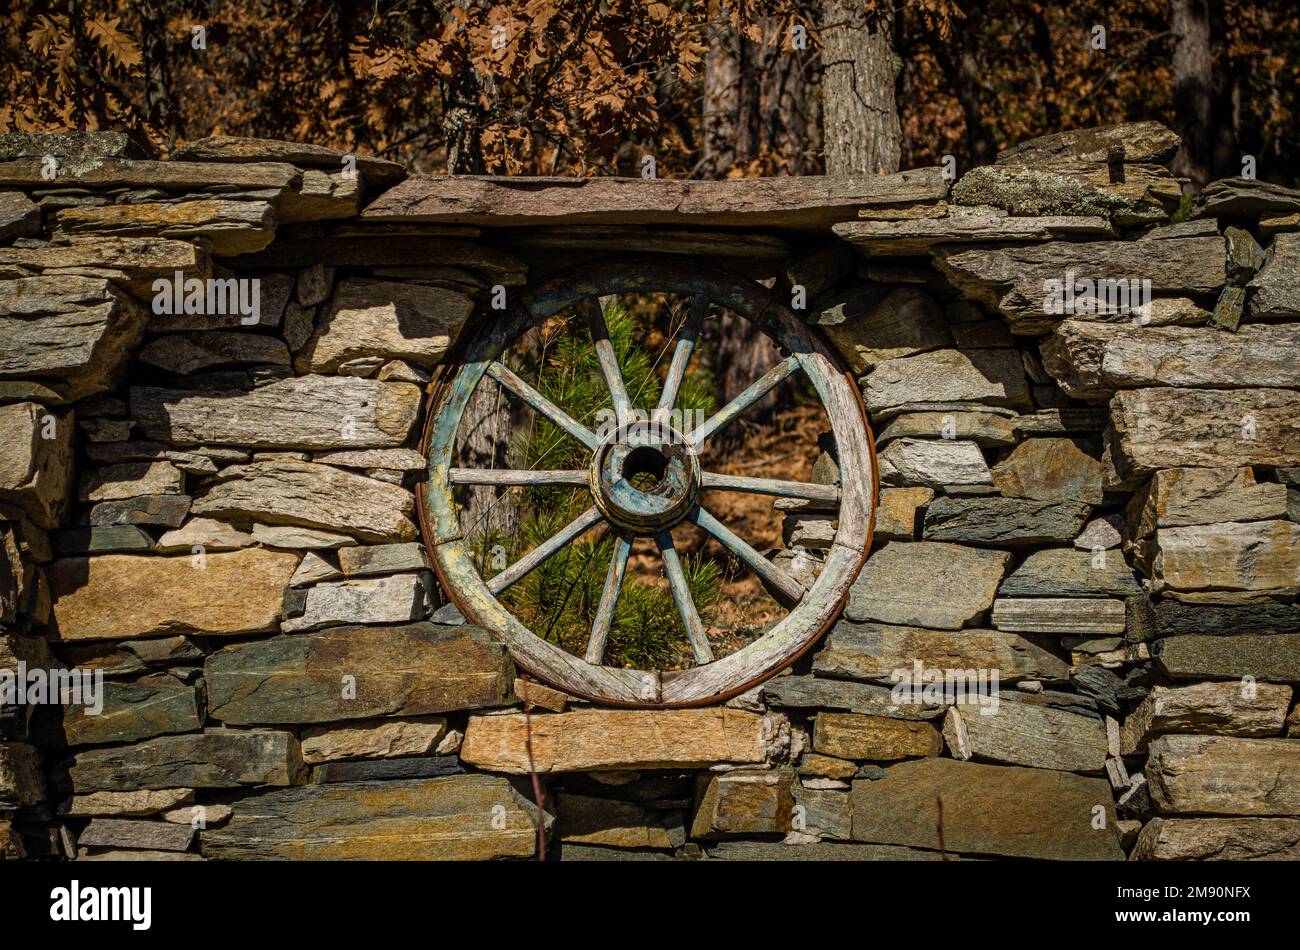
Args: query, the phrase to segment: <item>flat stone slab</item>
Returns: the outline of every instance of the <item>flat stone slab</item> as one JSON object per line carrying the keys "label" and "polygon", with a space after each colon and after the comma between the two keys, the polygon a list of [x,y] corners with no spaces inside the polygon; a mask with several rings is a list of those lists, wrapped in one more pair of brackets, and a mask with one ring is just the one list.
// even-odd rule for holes
{"label": "flat stone slab", "polygon": [[221,636],[275,631],[279,623],[283,593],[299,561],[297,554],[249,548],[237,552],[205,554],[200,568],[191,556],[161,557],[110,554],[96,557],[61,559],[50,564],[47,572],[53,600],[53,636],[60,640],[124,639],[185,634]]}
{"label": "flat stone slab", "polygon": [[[957,629],[978,617],[991,607],[998,586],[1011,561],[1010,553],[929,542],[891,542],[870,556],[852,587],[844,616],[853,621],[875,620],[890,623],[949,629]],[[942,598],[933,596],[935,590],[945,591]]]}
{"label": "flat stone slab", "polygon": [[1239,860],[1300,860],[1300,819],[1284,818],[1163,818],[1157,817],[1148,822],[1139,835],[1130,859],[1150,861]]}
{"label": "flat stone slab", "polygon": [[[705,768],[718,763],[763,764],[768,760],[779,733],[772,718],[723,707],[697,710],[611,710],[589,709],[531,717],[532,766],[538,773],[636,769]],[[486,770],[518,774],[530,773],[525,715],[471,716],[460,754],[464,762]]]}
{"label": "flat stone slab", "polygon": [[234,445],[256,449],[341,449],[395,447],[404,444],[417,418],[422,395],[416,385],[346,377],[306,376],[279,381],[247,391],[203,392],[152,387],[133,387],[130,391],[130,413],[147,437],[177,445]]}
{"label": "flat stone slab", "polygon": [[1227,735],[1249,737],[1273,737],[1281,735],[1292,695],[1291,687],[1277,684],[1230,682],[1208,682],[1179,687],[1155,686],[1147,697],[1121,724],[1121,747],[1124,755],[1144,753],[1151,740],[1160,735],[1170,733]]}
{"label": "flat stone slab", "polygon": [[1017,569],[1004,580],[998,590],[999,597],[1064,597],[1127,596],[1142,593],[1142,588],[1136,576],[1119,551],[1096,551],[1080,550],[1073,548],[1053,548],[1031,552]]}
{"label": "flat stone slab", "polygon": [[1300,466],[1300,392],[1271,388],[1230,390],[1159,388],[1120,391],[1111,401],[1111,427],[1109,437],[1109,456],[1120,477],[1143,479],[1159,469],[1183,466],[1217,468],[1239,467],[1243,465]]}
{"label": "flat stone slab", "polygon": [[388,190],[362,212],[362,219],[373,221],[418,221],[498,227],[592,223],[602,225],[695,225],[707,227],[763,227],[822,230],[835,222],[855,219],[861,206],[936,201],[946,196],[948,187],[937,166],[880,176],[841,177],[812,176],[714,181],[609,178],[554,178],[515,176],[414,176]]}
{"label": "flat stone slab", "polygon": [[1042,347],[1043,365],[1070,397],[1086,400],[1108,399],[1116,390],[1160,386],[1188,388],[1300,387],[1300,364],[1293,356],[1300,347],[1300,326],[1247,324],[1234,333],[1210,327],[1145,326],[1065,320]]}
{"label": "flat stone slab", "polygon": [[948,631],[876,624],[854,624],[842,621],[833,627],[824,645],[814,657],[814,672],[820,675],[861,679],[885,684],[900,683],[903,673],[910,677],[917,661],[927,670],[998,671],[1002,682],[1024,679],[1061,682],[1069,679],[1069,664],[1045,646],[1033,640],[1015,633],[991,630],[967,629]]}
{"label": "flat stone slab", "polygon": [[1300,634],[1256,634],[1244,633],[1231,636],[1209,635],[1189,635],[1169,637],[1155,641],[1152,646],[1152,657],[1160,670],[1174,679],[1231,678],[1250,676],[1258,680],[1291,683],[1300,682]]}
{"label": "flat stone slab", "polygon": [[1020,498],[980,497],[968,498],[943,496],[936,499],[927,507],[923,535],[927,542],[958,542],[1014,546],[1070,543],[1080,533],[1092,509],[1087,503],[1076,501],[1046,501]]}
{"label": "flat stone slab", "polygon": [[[237,644],[212,653],[204,664],[210,716],[220,721],[237,724],[272,723],[315,723],[393,715],[415,716],[510,703],[515,669],[504,647],[479,627],[438,627],[427,623],[376,629],[353,626]],[[344,689],[348,677],[354,679],[354,690]]]}
{"label": "flat stone slab", "polygon": [[437,778],[317,785],[274,791],[235,802],[233,816],[224,827],[202,832],[200,848],[205,857],[221,860],[480,860],[530,857],[536,852],[536,808],[505,778],[481,775],[459,775]]}
{"label": "flat stone slab", "polygon": [[82,751],[55,768],[52,784],[65,794],[81,794],[98,791],[125,791],[189,788],[236,788],[244,786],[288,786],[304,777],[299,744],[291,733],[281,731],[212,729],[199,733],[157,737],[137,744]]}
{"label": "flat stone slab", "polygon": [[[936,799],[943,798],[942,839],[944,848],[965,854],[1022,857],[1051,860],[1123,860],[1108,781],[1054,770],[998,766],[931,757],[890,766],[882,779],[853,782],[853,836],[855,840],[939,850],[940,836]],[[1097,807],[1104,811],[1105,827],[1095,828]]]}
{"label": "flat stone slab", "polygon": [[1048,707],[1016,702],[1004,702],[997,705],[950,707],[944,721],[943,736],[953,757],[959,760],[977,759],[982,761],[1099,775],[1104,770],[1108,747],[1105,728],[1099,720]]}
{"label": "flat stone slab", "polygon": [[1145,771],[1154,804],[1162,813],[1216,814],[1250,816],[1300,816],[1300,743],[1287,739],[1261,739],[1191,735],[1165,735],[1151,742]]}

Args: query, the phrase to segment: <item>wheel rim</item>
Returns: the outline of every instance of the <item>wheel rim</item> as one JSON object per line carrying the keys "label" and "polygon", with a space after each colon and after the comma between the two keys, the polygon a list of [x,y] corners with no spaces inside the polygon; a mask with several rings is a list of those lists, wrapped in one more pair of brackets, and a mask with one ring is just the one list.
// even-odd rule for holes
{"label": "wheel rim", "polygon": [[[421,527],[438,577],[454,611],[499,636],[521,668],[571,695],[608,704],[647,707],[698,706],[727,699],[777,673],[813,645],[837,617],[870,547],[877,485],[874,447],[858,388],[830,345],[760,284],[717,269],[646,259],[591,265],[551,278],[462,342],[458,359],[448,364],[430,399],[423,448],[429,460],[427,481],[421,493]],[[664,293],[694,296],[695,314],[678,339],[660,405],[649,413],[651,426],[618,430],[602,441],[498,361],[529,328],[574,306],[586,317],[613,405],[623,420],[630,405],[596,298],[621,293]],[[840,488],[702,472],[696,452],[710,436],[796,370],[806,374],[829,417],[838,452]],[[683,521],[693,522],[793,603],[788,615],[755,641],[720,659],[714,659],[685,585],[670,528]],[[536,484],[586,486],[593,504],[557,534],[490,579],[481,577],[462,533],[452,491],[457,484]],[[486,374],[593,453],[588,471],[526,472],[478,472],[452,467],[458,428],[472,393]],[[583,657],[536,636],[497,596],[589,529],[606,522],[616,535],[601,602]],[[752,321],[789,355],[687,437],[666,426],[706,307],[710,302]],[[697,665],[685,670],[636,670],[600,665],[634,534],[654,538]],[[712,516],[697,494],[712,489],[827,500],[835,492],[839,525],[819,576],[807,588],[771,563]],[[665,469],[654,494],[630,486],[625,466],[659,465]]]}

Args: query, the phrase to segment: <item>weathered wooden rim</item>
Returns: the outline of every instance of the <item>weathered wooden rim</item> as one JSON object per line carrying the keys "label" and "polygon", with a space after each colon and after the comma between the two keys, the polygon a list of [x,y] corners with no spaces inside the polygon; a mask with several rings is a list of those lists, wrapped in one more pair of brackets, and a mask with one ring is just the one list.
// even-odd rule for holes
{"label": "weathered wooden rim", "polygon": [[[482,322],[459,340],[427,394],[421,450],[429,458],[429,478],[417,488],[421,535],[444,593],[468,621],[482,626],[505,643],[519,667],[540,680],[581,699],[626,708],[688,708],[724,702],[779,673],[811,650],[838,618],[870,549],[874,528],[878,480],[874,442],[862,394],[845,362],[816,327],[809,326],[760,283],[722,269],[649,256],[588,263],[551,276],[535,288],[526,288],[515,305],[503,313],[476,314]],[[841,486],[859,485],[858,491],[841,490],[840,526],[821,576],[801,603],[764,636],[736,652],[711,663],[680,671],[635,671],[593,665],[535,636],[490,595],[459,540],[458,530],[440,542],[430,492],[436,466],[430,455],[438,420],[457,381],[467,369],[466,356],[485,349],[494,327],[517,323],[509,344],[538,319],[527,304],[541,300],[561,301],[551,313],[593,293],[635,292],[706,293],[713,301],[754,322],[770,338],[815,365],[805,369],[831,421],[841,457]],[[804,605],[806,628],[781,649],[754,650],[783,630]],[[467,593],[451,582],[452,573],[462,574],[468,565]],[[851,392],[851,415],[842,404],[838,419],[831,406]],[[491,607],[481,610],[484,595],[506,620],[490,617]],[[655,684],[653,699],[639,692],[650,680]],[[449,499],[451,486],[444,481],[439,490]],[[700,682],[707,670],[716,685]],[[707,283],[710,293],[688,282]],[[577,290],[593,282],[600,290]],[[461,418],[457,411],[452,440]],[[542,318],[551,314],[540,307]]]}

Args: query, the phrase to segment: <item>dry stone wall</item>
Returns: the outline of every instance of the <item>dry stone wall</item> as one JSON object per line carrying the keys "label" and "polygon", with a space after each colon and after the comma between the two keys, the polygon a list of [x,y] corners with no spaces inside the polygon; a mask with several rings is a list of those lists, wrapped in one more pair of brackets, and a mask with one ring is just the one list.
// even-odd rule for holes
{"label": "dry stone wall", "polygon": [[[41,859],[529,858],[545,824],[549,856],[568,859],[1300,858],[1300,439],[1300,193],[1245,179],[1216,182],[1189,204],[1165,165],[1179,145],[1166,128],[1143,122],[1027,141],[952,183],[936,168],[863,179],[682,182],[408,177],[400,166],[308,145],[215,137],[151,161],[121,135],[4,136],[0,146],[0,672],[0,856]],[[807,310],[859,377],[880,453],[874,549],[830,634],[793,668],[719,707],[672,710],[599,709],[527,678],[486,630],[430,622],[443,599],[420,538],[415,490],[426,464],[418,448],[426,384],[465,327],[482,318],[493,286],[513,293],[561,265],[627,252],[706,260],[805,294]],[[831,544],[830,514],[803,503],[785,506],[785,562],[806,571]],[[30,671],[103,673],[102,710],[40,697]],[[956,673],[999,689],[981,705],[958,701]],[[815,477],[836,481],[834,445],[825,445]],[[526,779],[535,769],[549,790],[539,810]],[[914,692],[899,694],[898,673],[917,674]]]}

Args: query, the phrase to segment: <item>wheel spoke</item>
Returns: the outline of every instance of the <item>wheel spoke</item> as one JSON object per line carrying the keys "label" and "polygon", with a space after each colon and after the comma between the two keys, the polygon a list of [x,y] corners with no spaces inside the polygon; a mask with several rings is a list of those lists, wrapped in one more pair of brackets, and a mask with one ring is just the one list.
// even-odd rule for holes
{"label": "wheel spoke", "polygon": [[624,580],[627,564],[631,549],[631,542],[620,534],[615,540],[614,549],[596,616],[594,620],[585,656],[586,663],[599,665],[603,661],[608,635],[611,628],[617,603]]}
{"label": "wheel spoke", "polygon": [[673,598],[689,639],[694,660],[697,664],[712,663],[713,657],[702,621],[690,592],[687,580],[670,531],[657,532],[655,538],[669,582]]}
{"label": "wheel spoke", "polygon": [[598,440],[595,434],[501,363],[492,360],[485,371],[501,385],[513,393],[535,410],[545,416],[558,427],[582,443],[589,449],[594,450],[598,445]]}
{"label": "wheel spoke", "polygon": [[599,364],[609,390],[617,418],[620,425],[627,419],[631,405],[612,342],[609,337],[608,330],[601,306],[596,299],[589,297],[583,299],[579,306],[585,317],[592,336]]}
{"label": "wheel spoke", "polygon": [[504,469],[481,469],[453,468],[448,471],[449,482],[456,485],[530,486],[557,485],[585,486],[589,484],[589,474],[582,470],[545,470],[539,471]]}
{"label": "wheel spoke", "polygon": [[689,440],[698,449],[714,432],[728,424],[743,413],[749,406],[763,397],[799,368],[799,361],[795,356],[791,355],[775,366],[744,390],[710,418],[700,427],[688,435]]}
{"label": "wheel spoke", "polygon": [[487,588],[494,596],[502,593],[529,573],[541,565],[561,549],[602,520],[602,516],[596,507],[592,506],[567,525],[559,532],[536,547],[525,556],[496,575],[486,583]]}
{"label": "wheel spoke", "polygon": [[757,574],[771,586],[777,589],[787,600],[789,604],[797,603],[808,590],[791,575],[774,564],[748,543],[733,532],[701,506],[697,506],[689,516],[691,520],[740,558]]}
{"label": "wheel spoke", "polygon": [[839,502],[840,495],[838,486],[742,476],[710,472],[704,472],[702,478],[701,488],[709,490],[731,491],[758,494],[828,503]]}
{"label": "wheel spoke", "polygon": [[674,407],[708,307],[708,298],[699,293],[693,300],[687,321],[675,348],[664,383],[659,403],[652,420],[662,422],[669,417]]}

